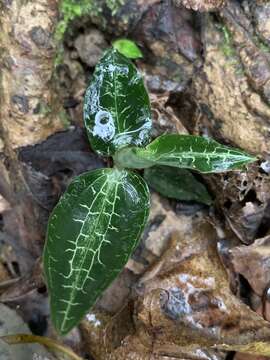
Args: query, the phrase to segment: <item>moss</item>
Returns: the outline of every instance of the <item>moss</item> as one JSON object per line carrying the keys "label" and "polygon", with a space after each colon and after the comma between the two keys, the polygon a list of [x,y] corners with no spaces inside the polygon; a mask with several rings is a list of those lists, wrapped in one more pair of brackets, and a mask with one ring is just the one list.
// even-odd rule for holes
{"label": "moss", "polygon": [[64,49],[63,44],[60,44],[60,45],[55,55],[54,60],[54,66],[55,68],[59,65],[63,63],[64,53]]}
{"label": "moss", "polygon": [[[223,33],[224,39],[224,41],[221,48],[222,48],[224,54],[227,58],[231,57],[235,57],[237,54],[232,42],[232,35],[229,29],[224,25],[217,26],[219,30]],[[259,37],[254,35],[253,40],[256,45],[261,51],[265,53],[269,53],[270,52],[270,48],[268,44],[264,43]]]}
{"label": "moss", "polygon": [[228,58],[234,57],[236,54],[236,52],[233,46],[232,41],[232,37],[231,33],[227,27],[225,26],[221,26],[221,30],[223,34],[224,38],[224,41],[222,46],[222,50],[225,56]]}
{"label": "moss", "polygon": [[41,114],[45,117],[47,117],[51,112],[52,114],[52,109],[49,104],[46,103],[42,101],[38,104],[36,112],[37,111],[40,115]]}
{"label": "moss", "polygon": [[66,111],[65,110],[61,110],[59,114],[59,118],[64,127],[64,129],[67,129],[71,124],[70,118],[69,117]]}
{"label": "moss", "polygon": [[77,17],[79,17],[89,13],[91,10],[93,1],[85,0],[62,0],[60,6],[60,11],[61,19],[57,26],[55,34],[57,40],[61,40],[67,29],[70,22]]}
{"label": "moss", "polygon": [[235,47],[234,49],[232,35],[230,31],[226,26],[219,23],[216,23],[216,29],[220,32],[222,36],[221,37],[220,48],[225,56],[226,56],[226,58],[234,57],[237,55],[236,52]]}
{"label": "moss", "polygon": [[254,35],[254,39],[253,37],[255,43],[260,50],[264,53],[265,53],[269,54],[270,52],[270,46],[264,42],[263,42],[262,38],[261,40],[258,36],[255,37]]}
{"label": "moss", "polygon": [[102,0],[104,1],[98,0],[62,0],[60,6],[60,11],[61,19],[57,26],[55,34],[57,40],[61,40],[66,32],[71,21],[78,17],[87,16],[99,16],[101,13],[103,4],[107,6],[113,15],[115,15],[121,6],[125,4],[126,0]]}
{"label": "moss", "polygon": [[260,42],[259,45],[260,49],[264,52],[266,53],[270,53],[270,47],[264,43],[262,42]]}
{"label": "moss", "polygon": [[125,4],[125,0],[106,0],[106,2],[105,2],[108,8],[111,10],[113,16],[114,15],[115,15],[119,9],[119,8]]}
{"label": "moss", "polygon": [[236,75],[241,76],[245,73],[244,72],[243,66],[239,58],[237,51],[234,46],[233,43],[233,38],[232,34],[228,28],[224,25],[218,24],[216,26],[219,31],[221,32],[222,36],[222,41],[220,44],[220,49],[226,58],[226,65],[224,66],[233,67]]}

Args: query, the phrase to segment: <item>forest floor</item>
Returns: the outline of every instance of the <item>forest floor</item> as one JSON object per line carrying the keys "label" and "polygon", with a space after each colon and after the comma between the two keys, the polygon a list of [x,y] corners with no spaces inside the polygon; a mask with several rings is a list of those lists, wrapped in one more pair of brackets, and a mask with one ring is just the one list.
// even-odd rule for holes
{"label": "forest floor", "polygon": [[[270,95],[270,3],[266,1],[227,1],[225,7],[219,7],[223,1],[209,1],[207,6],[218,5],[214,12],[197,12],[182,5],[202,5],[208,1],[135,0],[98,2],[91,9],[81,0],[79,14],[73,13],[76,1],[63,1],[67,6],[62,9],[62,28],[58,26],[58,47],[52,48],[48,35],[37,28],[53,24],[55,9],[48,10],[44,21],[29,20],[34,48],[27,54],[28,41],[23,29],[25,22],[10,25],[6,13],[14,11],[15,1],[4,1],[5,12],[1,24],[7,35],[3,39],[4,46],[10,41],[10,53],[5,59],[1,86],[0,169],[0,335],[26,332],[53,338],[70,347],[84,359],[105,360],[177,360],[261,360],[270,358]],[[41,257],[49,214],[73,177],[86,171],[109,165],[108,161],[91,151],[83,125],[83,98],[95,66],[105,50],[118,38],[129,38],[136,42],[144,56],[135,62],[143,76],[150,95],[153,120],[153,138],[165,133],[195,134],[209,136],[224,144],[240,148],[258,157],[258,161],[242,170],[212,175],[195,175],[196,179],[205,186],[212,200],[210,206],[199,202],[169,199],[152,190],[152,207],[148,223],[140,244],[122,272],[76,329],[64,338],[58,336],[52,326],[49,313],[48,296],[41,269]],[[63,359],[63,353],[53,354],[40,345],[8,345],[0,340],[0,360],[46,360]],[[30,0],[20,15],[24,20],[31,19]],[[40,70],[47,80],[43,82],[34,78]],[[37,12],[47,1],[41,1],[33,5]],[[10,61],[18,55],[22,60],[17,62],[17,67]],[[16,41],[20,42],[20,52],[16,47]],[[8,31],[13,25],[14,33]]]}

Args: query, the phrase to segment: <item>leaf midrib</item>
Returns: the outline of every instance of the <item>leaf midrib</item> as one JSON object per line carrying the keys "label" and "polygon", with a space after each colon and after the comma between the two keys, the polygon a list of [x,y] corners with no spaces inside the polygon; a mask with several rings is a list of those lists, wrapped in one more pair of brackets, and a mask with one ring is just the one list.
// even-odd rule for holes
{"label": "leaf midrib", "polygon": [[[76,292],[77,291],[75,287],[73,287],[70,294],[69,301],[64,318],[64,319],[61,326],[61,330],[64,331],[65,325],[67,320],[67,316],[70,310],[72,305],[71,304],[75,298]],[[79,269],[80,267],[80,272],[77,272],[77,275],[75,275],[75,279],[74,283],[76,284],[77,283],[80,276],[81,270],[87,254],[90,247],[92,237],[90,235],[87,243],[85,247],[86,247],[87,251],[86,250],[83,258],[80,262]],[[85,220],[81,228],[82,229],[87,220],[92,209],[92,207],[95,201],[99,195],[100,193],[108,182],[108,180],[106,180],[100,190],[95,196],[95,197],[92,202],[91,206],[89,210]],[[103,210],[105,202],[105,196],[101,208],[102,210],[99,215],[95,221],[95,228],[98,223],[99,220]],[[100,180],[104,175],[102,174],[95,182],[101,181]],[[94,183],[90,183],[92,184],[88,186],[93,186]],[[76,252],[76,248],[75,247],[74,252]]]}
{"label": "leaf midrib", "polygon": [[[103,188],[106,184],[110,184],[109,185],[105,191],[109,194],[114,187],[115,189],[115,194],[114,201],[115,201],[117,193],[118,187],[120,183],[121,182],[117,181],[110,182],[108,177],[100,190],[96,195],[94,200],[93,200],[87,216],[85,221],[81,228],[82,228],[87,220],[88,217],[90,212],[91,212],[92,206],[97,197],[103,189]],[[67,316],[72,306],[71,304],[75,298],[76,294],[76,290],[77,291],[75,287],[73,287],[69,298],[69,303],[67,307],[64,319],[62,323],[61,330],[65,331],[64,330],[65,326],[64,325],[66,322]],[[106,197],[104,196],[99,214],[95,221],[94,227],[92,231],[92,234],[94,234],[97,226],[99,224],[100,218],[103,214],[104,209],[106,202]],[[79,268],[82,269],[82,267],[85,261],[89,249],[92,242],[91,240],[92,238],[90,235],[88,241],[86,245],[86,250],[82,260],[81,260]],[[103,234],[107,234],[108,229],[110,224],[111,224],[111,216],[107,224],[107,226],[106,230]],[[81,271],[76,275],[75,279],[75,283],[77,283],[80,276]],[[95,259],[95,255],[93,255],[93,263]],[[111,174],[107,174],[107,178],[109,175]],[[100,247],[103,242],[103,240],[100,245]],[[89,273],[92,270],[90,269]],[[100,179],[102,176],[98,178]],[[93,185],[92,183],[91,186]]]}
{"label": "leaf midrib", "polygon": [[[121,129],[119,125],[118,107],[117,99],[116,82],[116,73],[114,70],[113,75],[113,79],[114,95],[115,111],[116,115],[117,129],[117,133],[121,132]],[[115,54],[113,54],[113,64],[115,68]]]}
{"label": "leaf midrib", "polygon": [[138,152],[138,155],[144,158],[154,161],[158,161],[163,158],[174,159],[180,159],[178,158],[183,157],[187,158],[189,157],[204,158],[226,158],[226,156],[229,160],[229,157],[234,158],[239,158],[239,161],[244,161],[251,158],[241,153],[235,154],[230,153],[226,154],[226,153],[221,154],[216,152],[211,152],[207,153],[188,151],[190,152],[184,151],[186,152],[178,152],[178,153],[173,150],[170,150],[172,151],[165,153],[163,153],[158,157],[154,155],[159,151],[146,150],[146,151],[140,149],[140,152]]}

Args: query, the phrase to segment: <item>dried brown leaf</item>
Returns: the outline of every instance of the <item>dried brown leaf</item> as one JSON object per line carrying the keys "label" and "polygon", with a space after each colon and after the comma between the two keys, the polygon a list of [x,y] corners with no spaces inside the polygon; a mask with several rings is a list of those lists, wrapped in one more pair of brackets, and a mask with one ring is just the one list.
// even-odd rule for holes
{"label": "dried brown leaf", "polygon": [[236,272],[244,276],[248,281],[254,291],[257,295],[262,296],[265,289],[270,282],[270,235],[265,237],[257,240],[252,244],[248,246],[244,246],[236,247],[230,250],[233,265]]}
{"label": "dried brown leaf", "polygon": [[227,225],[244,244],[251,244],[257,238],[261,238],[268,234],[270,229],[269,216],[270,186],[270,178],[268,174],[261,172],[258,165],[254,164],[244,172],[235,172],[208,176],[205,180],[209,182],[212,192],[216,194],[216,205],[224,215]]}
{"label": "dried brown leaf", "polygon": [[216,234],[213,228],[202,218],[192,219],[192,225],[186,233],[176,233],[172,240],[170,246],[161,259],[153,268],[144,275],[140,282],[139,287],[141,295],[137,309],[137,329],[140,329],[139,336],[144,345],[151,347],[153,353],[161,354],[165,351],[170,355],[184,348],[190,349],[216,347],[229,350],[236,349],[241,351],[258,353],[263,355],[270,354],[270,346],[267,342],[270,335],[270,324],[265,321],[231,293],[226,273],[220,261],[216,248]]}

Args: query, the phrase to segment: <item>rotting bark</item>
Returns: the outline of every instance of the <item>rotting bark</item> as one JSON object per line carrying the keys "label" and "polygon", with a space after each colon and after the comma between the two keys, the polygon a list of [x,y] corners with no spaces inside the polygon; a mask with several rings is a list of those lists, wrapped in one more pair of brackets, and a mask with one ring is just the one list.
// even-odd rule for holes
{"label": "rotting bark", "polygon": [[[235,1],[229,1],[226,7],[219,12],[220,19],[218,23],[210,14],[205,15],[202,27],[202,37],[205,61],[203,67],[193,82],[195,97],[200,108],[200,115],[194,118],[195,127],[192,129],[201,133],[209,131],[212,136],[232,143],[251,152],[265,156],[270,150],[269,144],[270,118],[269,96],[270,92],[270,63],[269,48],[267,44],[262,42],[261,38],[267,33],[267,27],[253,25],[253,14],[259,11],[259,7],[249,1],[249,6],[245,10]],[[265,4],[265,11],[269,8]]]}
{"label": "rotting bark", "polygon": [[61,104],[56,102],[51,79],[54,67],[54,60],[56,49],[53,39],[54,30],[58,20],[58,1],[47,1],[43,0],[31,2],[25,2],[19,1],[2,1],[0,9],[1,48],[0,55],[1,66],[0,89],[0,138],[2,142],[0,148],[3,152],[3,162],[1,159],[1,172],[2,176],[0,187],[2,194],[12,207],[12,211],[6,212],[4,216],[5,230],[14,240],[17,246],[28,251],[33,264],[35,258],[41,254],[44,240],[44,230],[40,228],[40,218],[42,214],[42,209],[34,199],[26,180],[23,167],[17,158],[17,154],[14,148],[29,144],[34,144],[46,138],[51,134],[63,127],[61,123],[59,115]]}
{"label": "rotting bark", "polygon": [[216,10],[221,7],[225,5],[226,1],[227,0],[174,0],[176,4],[182,4],[189,9],[191,9],[199,11],[211,11]]}
{"label": "rotting bark", "polygon": [[59,117],[61,106],[56,100],[51,80],[56,50],[53,38],[54,30],[58,20],[58,0],[21,1],[17,0],[11,1],[1,1],[0,25],[1,31],[1,52],[0,56],[1,66],[0,92],[1,110],[1,122],[8,132],[12,147],[24,146],[28,144],[33,144],[45,139],[50,135],[62,127]]}

